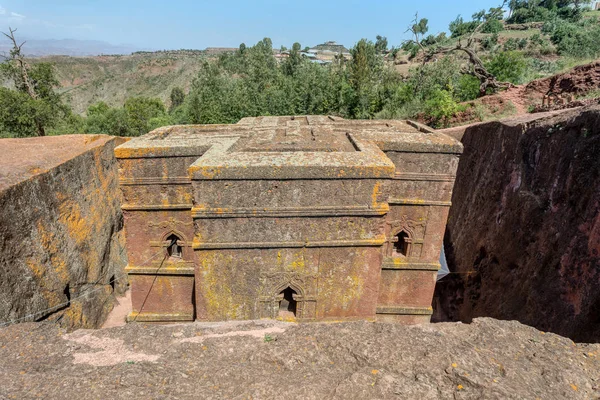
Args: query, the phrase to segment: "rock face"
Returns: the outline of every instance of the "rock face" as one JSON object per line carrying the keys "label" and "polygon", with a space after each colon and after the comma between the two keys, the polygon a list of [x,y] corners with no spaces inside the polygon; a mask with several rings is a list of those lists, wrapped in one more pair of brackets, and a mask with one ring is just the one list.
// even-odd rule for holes
{"label": "rock face", "polygon": [[64,327],[98,327],[112,307],[113,293],[123,291],[126,279],[122,277],[126,263],[123,239],[116,161],[113,154],[117,139],[101,135],[69,135],[57,137],[0,140],[0,287],[0,325],[13,320],[23,319],[27,321],[48,319],[60,321]]}
{"label": "rock face", "polygon": [[89,399],[282,399],[583,399],[600,399],[600,345],[575,344],[571,340],[510,321],[486,319],[477,319],[471,324],[450,323],[404,326],[399,324],[362,322],[293,324],[271,321],[155,325],[129,324],[123,327],[93,331],[81,330],[67,335],[53,324],[22,324],[0,329],[0,398]]}
{"label": "rock face", "polygon": [[[473,317],[486,316],[502,319],[516,319],[523,323],[583,341],[600,341],[600,106],[552,113],[522,119],[488,123],[468,127],[461,136],[465,151],[459,165],[445,240],[449,267],[454,273],[437,285],[438,316],[452,320],[470,321]],[[455,129],[446,133],[460,138],[461,132]]]}
{"label": "rock face", "polygon": [[533,97],[539,97],[550,92],[558,94],[567,93],[582,95],[592,90],[597,89],[600,85],[600,61],[596,61],[589,64],[578,66],[565,73],[555,75],[551,77],[535,80],[526,85],[525,90],[526,95]]}

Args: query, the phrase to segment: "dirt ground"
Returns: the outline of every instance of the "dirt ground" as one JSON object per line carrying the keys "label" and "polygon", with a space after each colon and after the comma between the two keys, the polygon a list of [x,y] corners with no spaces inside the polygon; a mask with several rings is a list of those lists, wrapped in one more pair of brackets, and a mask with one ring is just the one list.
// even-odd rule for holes
{"label": "dirt ground", "polygon": [[[584,101],[579,98],[600,89],[600,60],[588,64],[577,66],[568,71],[545,78],[535,80],[523,85],[516,85],[506,90],[461,104],[468,107],[463,111],[459,112],[448,121],[447,126],[456,127],[484,121],[488,121],[529,114],[532,110],[538,112],[578,107],[584,105],[597,104],[599,99],[593,100],[589,99]],[[543,97],[550,93],[564,97],[565,104],[553,104],[547,107],[542,107]],[[432,122],[423,117],[417,118],[422,122],[428,124]]]}
{"label": "dirt ground", "polygon": [[69,334],[49,322],[14,325],[0,330],[0,399],[256,399],[294,398],[302,399],[600,399],[600,345],[578,344],[554,334],[541,332],[513,321],[501,321],[485,318],[474,320],[472,324],[446,323],[411,326],[365,322],[293,324],[275,321],[258,321],[164,325],[129,324],[125,326],[98,330],[80,330]]}

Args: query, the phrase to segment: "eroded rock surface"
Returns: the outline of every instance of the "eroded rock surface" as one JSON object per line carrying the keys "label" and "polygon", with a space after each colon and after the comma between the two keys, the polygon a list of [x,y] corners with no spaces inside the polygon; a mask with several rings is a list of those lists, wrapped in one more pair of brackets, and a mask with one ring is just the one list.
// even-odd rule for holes
{"label": "eroded rock surface", "polygon": [[471,126],[463,130],[453,129],[445,132],[463,141],[464,151],[459,166],[446,233],[446,253],[452,274],[437,284],[436,296],[446,319],[467,321],[480,315],[502,319],[515,319],[543,330],[551,331],[582,341],[600,341],[600,106],[551,113]]}
{"label": "eroded rock surface", "polygon": [[[0,249],[0,324],[28,316],[27,320],[59,320],[64,327],[95,327],[101,324],[112,307],[113,292],[123,290],[123,270],[126,264],[122,228],[116,161],[113,154],[117,139],[102,135],[67,135],[54,137],[0,140]],[[83,298],[77,298],[87,293],[91,293]]]}
{"label": "eroded rock surface", "polygon": [[540,99],[540,97],[548,93],[554,93],[558,94],[567,93],[578,95],[582,95],[596,89],[600,86],[600,61],[595,61],[588,64],[577,66],[565,73],[555,75],[551,77],[535,80],[526,85],[525,92],[530,98],[535,98]]}
{"label": "eroded rock surface", "polygon": [[80,330],[69,334],[50,323],[16,325],[0,330],[0,398],[89,399],[247,399],[482,399],[600,399],[600,345],[575,344],[570,340],[554,334],[541,332],[514,321],[499,321],[485,318],[474,320],[473,324],[449,323],[408,326],[393,324],[361,322],[330,324],[321,323],[291,324],[269,320],[220,323],[192,323],[180,325],[153,325],[131,324],[121,327],[94,331]]}

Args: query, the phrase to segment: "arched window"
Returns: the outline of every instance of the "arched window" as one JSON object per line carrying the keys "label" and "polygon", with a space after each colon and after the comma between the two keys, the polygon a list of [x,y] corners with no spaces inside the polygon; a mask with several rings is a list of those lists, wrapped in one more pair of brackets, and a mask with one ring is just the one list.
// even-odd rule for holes
{"label": "arched window", "polygon": [[165,241],[169,243],[167,246],[167,252],[169,257],[183,258],[182,257],[182,247],[180,244],[181,240],[177,235],[173,234],[172,234],[167,237]]}
{"label": "arched window", "polygon": [[279,293],[284,296],[279,303],[279,316],[283,316],[288,315],[291,313],[296,317],[297,305],[297,301],[293,298],[298,293],[289,287],[288,287]]}
{"label": "arched window", "polygon": [[407,257],[409,254],[409,249],[410,237],[406,231],[400,231],[394,239],[393,256],[402,256]]}

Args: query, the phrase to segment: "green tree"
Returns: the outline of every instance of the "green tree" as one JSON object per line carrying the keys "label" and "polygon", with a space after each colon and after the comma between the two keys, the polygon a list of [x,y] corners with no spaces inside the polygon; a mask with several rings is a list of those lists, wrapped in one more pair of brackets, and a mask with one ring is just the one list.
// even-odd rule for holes
{"label": "green tree", "polygon": [[86,133],[99,134],[106,134],[116,136],[133,136],[131,128],[128,120],[126,111],[122,108],[112,108],[102,101],[88,107],[87,112],[86,111],[87,116],[84,129]]}
{"label": "green tree", "polygon": [[371,118],[374,114],[374,109],[376,106],[376,85],[375,78],[382,72],[383,66],[383,62],[379,56],[378,58],[374,43],[366,39],[361,39],[350,51],[352,58],[348,65],[348,74],[349,82],[354,90],[354,99],[350,107],[352,116],[356,118]]}
{"label": "green tree", "polygon": [[130,132],[132,136],[139,136],[148,133],[151,129],[149,123],[150,119],[165,116],[166,111],[164,105],[161,100],[157,98],[137,97],[131,97],[126,100],[124,106],[127,116],[128,124],[130,128]]}
{"label": "green tree", "polygon": [[188,97],[189,101],[187,105],[186,115],[188,123],[193,124],[198,124],[202,123],[202,113],[200,100],[198,94],[194,93],[194,94]]}
{"label": "green tree", "polygon": [[283,72],[287,75],[292,76],[296,71],[302,62],[303,60],[301,54],[301,44],[297,42],[293,44],[291,49],[289,53],[289,58],[285,59],[282,65]]}
{"label": "green tree", "polygon": [[379,35],[376,36],[375,48],[376,52],[381,54],[386,52],[388,47],[388,41],[386,37],[383,37]]}
{"label": "green tree", "polygon": [[589,4],[590,0],[510,0],[509,4],[510,14],[507,22],[512,23],[543,22],[552,20],[557,17],[561,19],[573,22],[579,21],[582,17],[582,10],[584,5]]}
{"label": "green tree", "polygon": [[185,94],[182,88],[178,87],[174,87],[171,92],[170,94],[170,98],[171,102],[169,110],[170,112],[179,107],[184,103],[185,98]]}
{"label": "green tree", "polygon": [[46,102],[32,98],[26,93],[5,88],[0,88],[0,137],[13,137],[44,136],[46,127],[53,125],[55,120],[55,116],[51,106]]}
{"label": "green tree", "polygon": [[147,133],[151,130],[160,126],[170,125],[174,122],[166,112],[163,104],[159,99],[142,97],[132,97],[127,99],[123,108],[113,108],[102,102],[89,106],[86,113],[85,128],[86,133],[103,134],[107,134],[117,136],[139,136]]}
{"label": "green tree", "polygon": [[465,22],[460,15],[449,24],[449,30],[451,33],[451,37],[456,38],[454,37],[459,37],[473,32],[477,27],[480,24],[476,21]]}

